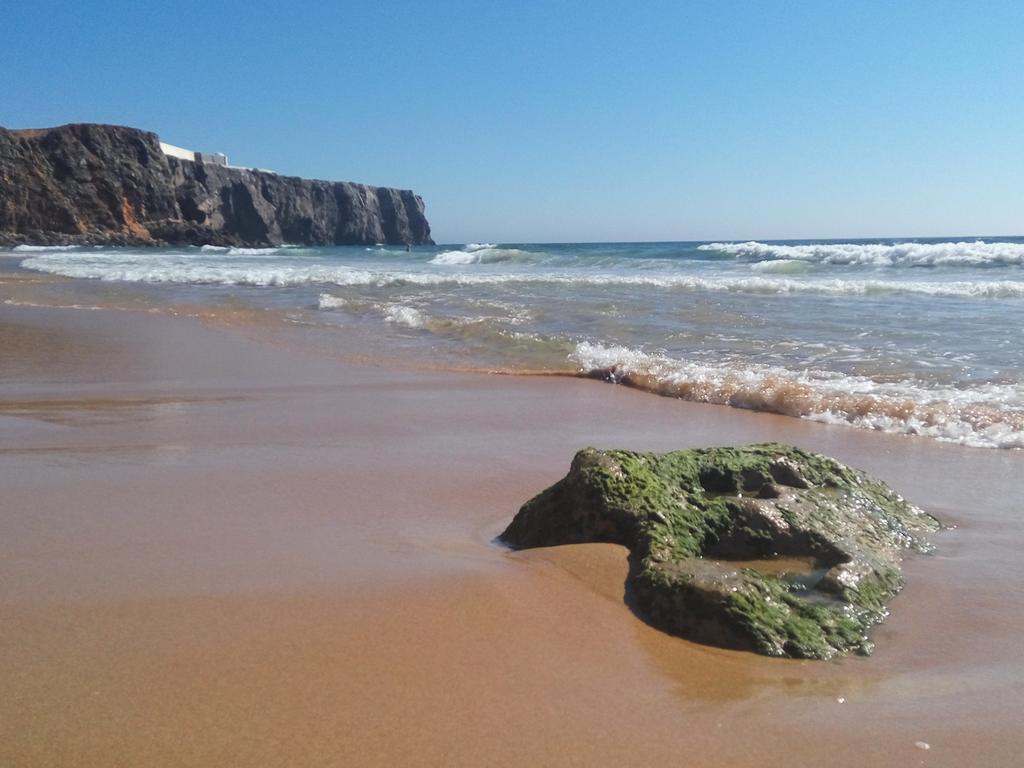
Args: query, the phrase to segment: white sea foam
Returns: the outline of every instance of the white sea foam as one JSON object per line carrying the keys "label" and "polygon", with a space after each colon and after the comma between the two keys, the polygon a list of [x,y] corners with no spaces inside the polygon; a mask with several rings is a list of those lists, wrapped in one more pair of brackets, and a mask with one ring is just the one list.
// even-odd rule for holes
{"label": "white sea foam", "polygon": [[384,306],[384,317],[387,322],[403,325],[412,328],[420,328],[427,324],[427,318],[425,314],[416,308],[400,304],[395,303]]}
{"label": "white sea foam", "polygon": [[262,247],[256,248],[236,247],[232,247],[228,250],[229,255],[241,255],[245,256],[260,255],[276,255],[282,252],[282,248],[276,247]]}
{"label": "white sea foam", "polygon": [[274,247],[255,247],[225,246],[204,245],[199,248],[199,252],[208,256],[212,254],[223,257],[242,256],[270,256],[283,254],[285,251],[298,249],[301,246],[285,245]]}
{"label": "white sea foam", "polygon": [[1024,280],[972,281],[949,281],[768,277],[703,277],[674,273],[557,272],[542,270],[515,272],[463,272],[366,269],[342,265],[269,263],[265,265],[203,261],[191,256],[179,254],[164,255],[129,252],[42,253],[25,258],[21,263],[24,268],[68,277],[130,282],[270,286],[293,286],[322,284],[380,286],[410,285],[431,286],[458,285],[548,284],[572,286],[637,286],[675,290],[770,294],[860,295],[905,293],[937,297],[1010,299],[1024,297]]}
{"label": "white sea foam", "polygon": [[79,249],[83,246],[75,245],[63,245],[43,246],[27,245],[23,244],[14,247],[12,250],[16,252],[36,252],[59,251],[69,251]]}
{"label": "white sea foam", "polygon": [[931,387],[912,381],[881,383],[868,378],[825,371],[795,371],[776,366],[756,365],[712,365],[651,354],[631,348],[583,342],[576,346],[574,357],[582,371],[661,394],[699,402],[721,404],[800,417],[812,420],[896,433],[920,435],[976,447],[997,448],[1024,448],[1024,385],[985,384],[970,388]]}
{"label": "white sea foam", "polygon": [[784,245],[753,241],[741,243],[712,243],[699,246],[700,250],[717,252],[750,261],[783,260],[798,260],[820,264],[841,265],[890,266],[976,266],[1024,265],[1024,243],[993,242],[971,241],[932,243],[864,244],[851,243]]}
{"label": "white sea foam", "polygon": [[318,298],[318,309],[325,311],[344,309],[354,314],[377,316],[388,322],[413,328],[424,328],[436,333],[461,332],[468,328],[479,327],[482,335],[488,329],[507,338],[533,338],[533,334],[519,334],[511,331],[510,327],[521,325],[532,319],[531,313],[523,307],[499,302],[485,302],[487,308],[499,310],[501,314],[493,314],[473,316],[434,316],[414,307],[394,302],[378,302],[340,297],[322,292]]}
{"label": "white sea foam", "polygon": [[392,302],[377,302],[355,301],[325,293],[321,293],[318,298],[318,308],[322,310],[347,309],[357,313],[368,312],[381,316],[387,322],[414,328],[422,328],[430,321],[427,315],[414,307]]}
{"label": "white sea foam", "polygon": [[469,252],[486,249],[492,249],[498,247],[492,243],[468,243],[464,246],[464,250]]}
{"label": "white sea foam", "polygon": [[346,307],[349,303],[345,298],[335,296],[325,293],[321,293],[318,298],[318,308],[322,310],[337,309]]}

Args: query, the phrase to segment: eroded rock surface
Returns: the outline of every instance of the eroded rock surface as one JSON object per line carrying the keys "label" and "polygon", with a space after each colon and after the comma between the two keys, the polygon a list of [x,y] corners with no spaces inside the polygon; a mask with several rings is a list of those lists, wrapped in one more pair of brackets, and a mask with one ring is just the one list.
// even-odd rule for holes
{"label": "eroded rock surface", "polygon": [[343,244],[432,244],[422,199],[411,191],[344,182],[309,180],[256,170],[207,164],[165,156],[156,134],[128,127],[91,124],[75,124],[48,129],[13,131],[0,128],[0,244],[100,244],[104,245],[201,244],[262,246],[289,243],[316,245]]}
{"label": "eroded rock surface", "polygon": [[906,551],[930,549],[920,534],[940,528],[938,522],[876,479],[822,455],[774,442],[737,448],[696,449],[660,454],[587,448],[576,454],[567,476],[523,505],[500,539],[519,548],[590,542],[617,542],[631,549],[630,586],[638,607],[653,625],[692,640],[776,656],[823,659],[851,651],[870,653],[869,629],[886,616],[886,601],[902,588],[900,562]]}

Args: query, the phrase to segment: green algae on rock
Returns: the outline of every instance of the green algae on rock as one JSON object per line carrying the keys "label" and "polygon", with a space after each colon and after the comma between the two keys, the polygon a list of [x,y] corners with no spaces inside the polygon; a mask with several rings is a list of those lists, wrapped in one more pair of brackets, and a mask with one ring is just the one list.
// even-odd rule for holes
{"label": "green algae on rock", "polygon": [[637,606],[654,626],[696,641],[777,656],[824,659],[847,652],[870,653],[867,631],[886,616],[885,602],[903,587],[899,564],[905,550],[928,551],[929,545],[919,534],[940,528],[936,519],[912,505],[880,481],[824,456],[775,442],[748,446],[684,450],[661,454],[587,448],[576,453],[567,476],[526,503],[499,538],[517,549],[587,542],[620,542],[632,551],[629,585]]}

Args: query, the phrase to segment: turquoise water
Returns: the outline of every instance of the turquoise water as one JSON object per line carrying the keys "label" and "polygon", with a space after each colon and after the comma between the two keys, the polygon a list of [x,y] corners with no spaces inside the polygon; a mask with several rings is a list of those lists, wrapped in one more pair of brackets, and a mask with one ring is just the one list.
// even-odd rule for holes
{"label": "turquoise water", "polygon": [[434,362],[501,370],[581,372],[691,400],[727,404],[851,426],[920,435],[982,447],[1024,448],[1024,345],[1020,331],[1024,308],[1024,238],[945,239],[771,242],[767,243],[475,244],[405,249],[388,247],[224,249],[23,248],[23,268],[71,277],[134,284],[162,301],[215,302],[230,300],[278,309],[328,332],[356,333],[370,345],[390,345]]}

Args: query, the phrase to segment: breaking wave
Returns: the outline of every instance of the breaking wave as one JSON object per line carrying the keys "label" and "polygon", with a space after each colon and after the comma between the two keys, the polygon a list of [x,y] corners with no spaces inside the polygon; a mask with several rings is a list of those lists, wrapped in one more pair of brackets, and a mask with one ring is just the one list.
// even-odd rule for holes
{"label": "breaking wave", "polygon": [[768,294],[808,294],[846,296],[877,294],[913,294],[937,297],[966,298],[1024,298],[1024,280],[970,281],[933,281],[830,279],[796,279],[789,277],[705,277],[668,273],[641,274],[533,271],[495,273],[491,272],[406,271],[366,269],[341,265],[233,264],[208,264],[192,262],[183,257],[94,255],[90,253],[53,253],[27,257],[20,264],[24,268],[67,277],[129,282],[238,285],[277,287],[328,284],[343,286],[456,286],[522,284],[547,284],[573,286],[637,286],[676,290]]}
{"label": "breaking wave", "polygon": [[757,273],[780,274],[798,274],[807,272],[811,265],[807,261],[796,259],[779,259],[773,260],[756,262],[749,265],[750,270]]}
{"label": "breaking wave", "polygon": [[427,322],[427,318],[425,314],[416,308],[396,303],[384,305],[384,319],[388,322],[406,326],[412,328],[421,328],[425,326]]}
{"label": "breaking wave", "polygon": [[349,305],[349,301],[344,298],[323,293],[318,296],[318,308],[322,310],[341,309]]}
{"label": "breaking wave", "polygon": [[531,261],[532,257],[528,252],[517,249],[499,248],[489,244],[468,244],[461,250],[454,250],[441,252],[432,258],[429,263],[441,265],[457,265],[498,263],[512,261]]}
{"label": "breaking wave", "polygon": [[932,243],[864,244],[850,243],[785,245],[753,241],[741,243],[711,243],[699,246],[699,250],[716,252],[755,262],[775,260],[800,261],[829,265],[849,265],[911,267],[960,266],[974,267],[1024,265],[1024,243],[972,241]]}
{"label": "breaking wave", "polygon": [[232,247],[222,246],[204,245],[199,248],[201,253],[213,253],[225,256],[265,256],[280,255],[284,253],[288,250],[294,250],[295,246],[263,247]]}
{"label": "breaking wave", "polygon": [[259,248],[232,247],[228,251],[228,255],[242,255],[246,256],[257,255],[276,255],[281,253],[282,249],[277,247]]}
{"label": "breaking wave", "polygon": [[913,381],[881,383],[868,378],[824,371],[794,371],[779,367],[754,364],[742,367],[691,362],[623,347],[584,342],[577,345],[573,357],[584,375],[633,386],[654,393],[702,403],[718,404],[894,433],[919,435],[975,447],[998,448],[1024,448],[1024,385],[983,384],[966,390],[949,387],[928,387]]}

